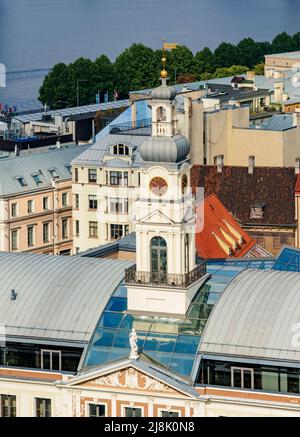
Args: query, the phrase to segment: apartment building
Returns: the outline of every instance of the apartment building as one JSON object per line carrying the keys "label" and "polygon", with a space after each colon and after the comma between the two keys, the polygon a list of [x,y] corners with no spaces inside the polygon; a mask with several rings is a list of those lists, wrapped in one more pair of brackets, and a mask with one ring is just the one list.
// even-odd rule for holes
{"label": "apartment building", "polygon": [[86,150],[87,146],[71,146],[63,148],[33,153],[11,158],[3,158],[0,162],[0,250],[17,252],[24,251],[41,253],[66,255],[70,253],[72,245],[72,199],[71,190],[72,184],[71,167],[70,163],[74,157]]}

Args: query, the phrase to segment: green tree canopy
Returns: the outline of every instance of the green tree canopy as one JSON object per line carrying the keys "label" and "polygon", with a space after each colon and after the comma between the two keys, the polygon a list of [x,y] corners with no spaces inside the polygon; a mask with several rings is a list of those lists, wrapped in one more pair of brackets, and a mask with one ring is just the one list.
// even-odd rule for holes
{"label": "green tree canopy", "polygon": [[274,53],[278,53],[292,51],[294,48],[293,38],[285,32],[282,32],[275,37],[272,42],[272,52]]}
{"label": "green tree canopy", "polygon": [[153,50],[141,44],[134,44],[129,48],[124,50],[117,58],[115,62],[115,78],[117,91],[119,91],[121,96],[126,96],[130,90],[134,90],[143,89],[157,85],[159,73],[160,64],[155,63],[155,56]]}
{"label": "green tree canopy", "polygon": [[251,68],[256,64],[263,61],[263,54],[261,48],[261,46],[255,42],[252,38],[246,38],[239,42],[237,46],[239,63],[242,65],[249,66],[247,67]]}
{"label": "green tree canopy", "polygon": [[235,45],[228,43],[222,42],[215,51],[214,54],[214,60],[215,66],[216,68],[229,67],[229,66],[238,64],[238,51]]}
{"label": "green tree canopy", "polygon": [[194,59],[194,71],[196,75],[200,78],[200,75],[206,72],[210,73],[214,71],[215,68],[214,63],[214,55],[208,47],[205,47],[204,49],[196,53]]}

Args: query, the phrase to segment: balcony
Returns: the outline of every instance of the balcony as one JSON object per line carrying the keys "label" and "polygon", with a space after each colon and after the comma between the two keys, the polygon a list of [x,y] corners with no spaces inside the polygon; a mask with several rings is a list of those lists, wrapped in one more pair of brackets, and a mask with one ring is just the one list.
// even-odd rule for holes
{"label": "balcony", "polygon": [[152,287],[187,288],[201,278],[206,274],[206,262],[204,261],[195,267],[191,272],[184,274],[175,274],[151,272],[147,272],[137,271],[135,265],[125,270],[125,285],[142,285]]}
{"label": "balcony", "polygon": [[152,118],[148,118],[146,119],[137,120],[134,122],[128,122],[119,124],[111,125],[109,128],[109,133],[112,134],[120,134],[125,135],[123,134],[134,135],[151,135]]}

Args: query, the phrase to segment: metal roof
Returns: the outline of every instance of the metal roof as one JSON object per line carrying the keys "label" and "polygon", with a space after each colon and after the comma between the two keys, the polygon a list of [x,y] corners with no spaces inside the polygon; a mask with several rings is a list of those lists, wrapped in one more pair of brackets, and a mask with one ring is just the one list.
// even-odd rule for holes
{"label": "metal roof", "polygon": [[250,128],[255,129],[267,130],[274,131],[283,131],[296,127],[294,123],[293,114],[274,114],[274,115],[259,125],[251,125]]}
{"label": "metal roof", "polygon": [[[131,102],[128,98],[124,100],[117,101],[98,104],[67,108],[63,109],[47,111],[47,115],[55,116],[70,117],[80,116],[81,115],[90,113],[94,113],[98,111],[104,111],[110,109],[114,109],[131,106]],[[23,115],[14,117],[17,120],[23,123],[27,123],[33,121],[39,121],[46,112],[42,111],[37,113]]]}
{"label": "metal roof", "polygon": [[[132,263],[125,261],[119,261],[108,259],[96,259],[77,257],[68,257],[19,253],[0,253],[1,276],[0,299],[0,322],[5,328],[6,337],[17,337],[35,338],[67,342],[88,342],[102,312],[114,291],[124,277],[124,269],[130,267]],[[17,295],[15,300],[11,300],[11,290],[15,290]]]}
{"label": "metal roof", "polygon": [[242,272],[232,280],[213,309],[204,332],[200,348],[200,352],[207,354],[256,358],[293,361],[300,360],[300,348],[293,345],[293,335],[298,332],[294,330],[300,320],[300,273],[268,270],[257,270],[249,269]]}
{"label": "metal roof", "polygon": [[283,58],[292,59],[299,59],[300,61],[300,51],[293,51],[291,52],[277,53],[265,55],[266,58],[271,57]]}
{"label": "metal roof", "polygon": [[[59,179],[71,179],[71,175],[68,166],[75,157],[88,149],[90,145],[79,146],[63,147],[61,149],[49,150],[46,152],[35,153],[11,158],[4,158],[0,159],[0,194],[2,196],[20,193],[25,193],[32,190],[48,188],[51,184],[52,176],[48,169],[55,169]],[[32,174],[39,174],[41,182],[37,184],[33,178]],[[22,186],[18,179],[22,177],[26,185]]]}

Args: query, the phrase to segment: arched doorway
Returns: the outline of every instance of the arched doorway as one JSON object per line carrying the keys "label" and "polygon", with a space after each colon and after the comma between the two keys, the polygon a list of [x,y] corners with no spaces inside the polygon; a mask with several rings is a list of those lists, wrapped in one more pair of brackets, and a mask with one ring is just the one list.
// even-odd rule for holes
{"label": "arched doorway", "polygon": [[160,282],[165,282],[167,277],[167,244],[164,238],[160,237],[153,237],[150,242],[150,251],[151,273],[151,279]]}

